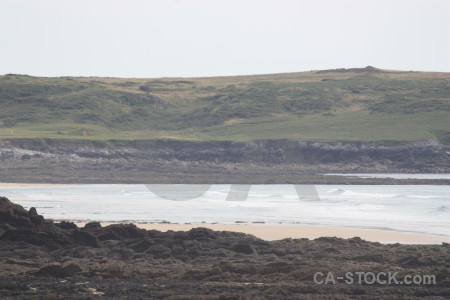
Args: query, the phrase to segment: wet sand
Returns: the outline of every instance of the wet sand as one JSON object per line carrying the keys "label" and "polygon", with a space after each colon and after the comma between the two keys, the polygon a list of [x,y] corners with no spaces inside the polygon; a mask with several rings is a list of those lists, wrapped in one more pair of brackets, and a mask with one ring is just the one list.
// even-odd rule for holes
{"label": "wet sand", "polygon": [[[333,237],[346,238],[359,237],[368,241],[384,243],[419,244],[440,244],[443,242],[450,243],[450,237],[405,233],[401,232],[365,229],[357,229],[336,227],[314,226],[276,225],[268,225],[260,224],[256,225],[240,224],[163,224],[157,223],[155,224],[135,224],[140,228],[151,230],[157,230],[165,232],[169,230],[178,231],[187,231],[193,228],[203,227],[218,231],[230,231],[246,233],[268,241],[279,240],[287,238],[302,238],[315,239],[321,237]],[[84,226],[85,223],[75,223],[79,226]],[[101,223],[105,226],[115,223]]]}

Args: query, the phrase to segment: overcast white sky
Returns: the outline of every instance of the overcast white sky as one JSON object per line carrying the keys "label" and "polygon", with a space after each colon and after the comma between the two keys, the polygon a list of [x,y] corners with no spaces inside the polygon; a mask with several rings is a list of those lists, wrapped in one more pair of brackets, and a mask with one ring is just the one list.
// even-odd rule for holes
{"label": "overcast white sky", "polygon": [[281,73],[325,69],[373,66],[388,69],[450,72],[450,0],[158,0],[0,0],[0,74],[15,73],[39,76],[181,77]]}

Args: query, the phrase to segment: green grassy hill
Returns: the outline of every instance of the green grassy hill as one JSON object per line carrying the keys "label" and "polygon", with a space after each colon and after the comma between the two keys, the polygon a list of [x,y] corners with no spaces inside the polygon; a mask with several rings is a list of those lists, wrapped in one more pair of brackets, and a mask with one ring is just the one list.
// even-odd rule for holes
{"label": "green grassy hill", "polygon": [[450,144],[450,73],[436,73],[385,71],[368,67],[363,69],[344,69],[268,75],[229,77],[197,78],[128,79],[116,78],[46,78],[17,75],[0,76],[0,139],[35,138],[103,140],[139,140],[168,139],[198,141],[244,141],[266,139],[286,139],[302,141],[414,141],[434,138],[445,144]]}

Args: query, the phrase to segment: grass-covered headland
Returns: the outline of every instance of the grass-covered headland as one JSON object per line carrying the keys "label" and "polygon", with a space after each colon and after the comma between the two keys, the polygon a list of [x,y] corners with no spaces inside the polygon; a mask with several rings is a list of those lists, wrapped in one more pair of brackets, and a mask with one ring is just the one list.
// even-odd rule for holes
{"label": "grass-covered headland", "polygon": [[368,67],[361,69],[343,69],[282,74],[232,77],[139,79],[127,78],[97,78],[69,77],[47,78],[8,74],[0,77],[0,139],[34,139],[38,138],[72,140],[154,140],[221,141],[244,142],[255,140],[287,139],[294,141],[370,141],[382,143],[393,141],[414,141],[434,139],[443,144],[450,144],[450,73],[436,73],[385,71]]}
{"label": "grass-covered headland", "polygon": [[[121,78],[46,78],[8,74],[0,77],[0,182],[50,182],[79,183],[83,182],[174,183],[366,183],[362,180],[328,177],[320,174],[367,172],[390,173],[450,173],[450,73],[434,73],[387,71],[367,67],[362,69],[343,69],[283,74],[231,77],[139,79]],[[441,184],[446,183],[426,180],[420,183]],[[393,183],[385,180],[377,183]]]}

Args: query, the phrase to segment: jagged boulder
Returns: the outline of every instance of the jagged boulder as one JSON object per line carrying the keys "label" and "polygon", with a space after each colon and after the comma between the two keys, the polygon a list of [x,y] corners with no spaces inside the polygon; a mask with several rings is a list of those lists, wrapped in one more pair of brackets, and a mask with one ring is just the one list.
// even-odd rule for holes
{"label": "jagged boulder", "polygon": [[111,240],[121,240],[133,238],[146,238],[148,235],[146,230],[138,228],[135,224],[115,224],[104,227],[102,227],[98,222],[98,226],[96,223],[88,223],[83,229],[97,236],[100,241]]}
{"label": "jagged boulder", "polygon": [[78,230],[74,230],[72,234],[71,233],[71,237],[77,244],[82,245],[98,248],[100,247],[100,242],[98,238],[96,236],[89,232]]}
{"label": "jagged boulder", "polygon": [[74,263],[70,263],[64,266],[63,266],[59,264],[50,264],[42,267],[37,271],[33,273],[33,275],[38,276],[51,277],[62,278],[67,277],[71,277],[78,273],[79,273],[83,270],[81,268],[78,264]]}
{"label": "jagged boulder", "polygon": [[45,220],[43,216],[39,215],[34,207],[33,207],[28,211],[21,206],[17,204],[12,203],[8,198],[4,197],[0,197],[0,224],[4,231],[0,231],[0,237],[5,231],[4,226],[19,229],[27,229],[46,230],[51,229],[55,226],[51,220]]}

